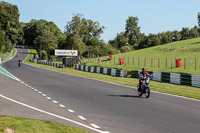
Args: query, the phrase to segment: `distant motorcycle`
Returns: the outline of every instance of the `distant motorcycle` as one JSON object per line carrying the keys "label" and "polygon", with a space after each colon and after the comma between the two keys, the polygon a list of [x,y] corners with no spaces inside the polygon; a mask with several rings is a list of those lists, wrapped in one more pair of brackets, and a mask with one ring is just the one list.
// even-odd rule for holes
{"label": "distant motorcycle", "polygon": [[148,98],[150,97],[150,80],[152,77],[152,75],[148,75],[145,77],[141,77],[139,78],[143,81],[141,85],[140,90],[138,90],[138,96],[141,97],[144,93],[145,95],[145,97]]}
{"label": "distant motorcycle", "polygon": [[18,61],[18,66],[21,67],[22,63],[22,61]]}

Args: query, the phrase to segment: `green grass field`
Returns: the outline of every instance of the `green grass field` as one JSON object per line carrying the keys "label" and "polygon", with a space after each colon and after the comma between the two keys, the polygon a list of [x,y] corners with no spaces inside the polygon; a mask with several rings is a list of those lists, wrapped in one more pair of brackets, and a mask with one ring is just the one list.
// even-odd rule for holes
{"label": "green grass field", "polygon": [[[85,65],[92,66],[98,66],[110,68],[115,68],[124,69],[129,71],[134,70],[141,70],[142,67],[146,67],[148,71],[154,71],[171,72],[184,73],[200,75],[200,38],[194,38],[196,39],[191,39],[182,41],[178,41],[171,43],[153,47],[139,50],[137,50],[125,53],[113,55],[113,60],[111,61],[106,61],[98,63],[97,59],[84,59],[83,62]],[[181,59],[182,61],[182,67],[176,68],[175,65],[175,59]],[[119,62],[119,58],[123,58],[125,63],[125,54],[126,56],[126,65],[117,65]],[[172,61],[173,67],[171,70],[171,44],[172,46]],[[109,56],[106,57],[100,58],[101,61],[107,59],[105,58],[109,58]],[[195,61],[196,63],[196,72],[195,69]],[[196,62],[195,60],[196,57]],[[184,67],[185,64],[185,69]]]}
{"label": "green grass field", "polygon": [[6,129],[11,129],[9,130],[14,131],[10,133],[90,133],[85,131],[84,131],[80,129],[69,126],[62,125],[53,123],[48,121],[44,121],[32,119],[27,119],[12,117],[4,116],[0,116],[0,133],[9,133],[11,132],[6,132]]}

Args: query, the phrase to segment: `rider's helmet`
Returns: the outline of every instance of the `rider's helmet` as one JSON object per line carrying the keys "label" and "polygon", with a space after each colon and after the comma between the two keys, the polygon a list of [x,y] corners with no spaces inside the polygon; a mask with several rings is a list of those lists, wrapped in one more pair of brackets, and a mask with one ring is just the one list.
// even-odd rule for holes
{"label": "rider's helmet", "polygon": [[145,73],[146,72],[146,68],[144,68],[146,67],[142,68],[142,72]]}

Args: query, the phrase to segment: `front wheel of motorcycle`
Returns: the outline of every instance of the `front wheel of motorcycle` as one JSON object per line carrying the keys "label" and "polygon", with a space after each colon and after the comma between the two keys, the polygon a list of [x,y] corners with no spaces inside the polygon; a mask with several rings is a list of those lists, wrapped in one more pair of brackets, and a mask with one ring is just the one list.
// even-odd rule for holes
{"label": "front wheel of motorcycle", "polygon": [[150,97],[150,87],[147,87],[145,91],[145,97],[148,98]]}
{"label": "front wheel of motorcycle", "polygon": [[141,93],[143,92],[138,90],[138,96],[141,97],[143,93]]}

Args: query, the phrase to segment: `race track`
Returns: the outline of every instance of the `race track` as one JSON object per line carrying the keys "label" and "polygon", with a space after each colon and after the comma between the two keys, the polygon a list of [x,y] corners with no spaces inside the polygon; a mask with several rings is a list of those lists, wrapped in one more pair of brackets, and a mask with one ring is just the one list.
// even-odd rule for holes
{"label": "race track", "polygon": [[[52,71],[35,67],[29,65],[23,64],[20,69],[17,65],[18,58],[14,58],[1,66],[19,79],[30,86],[31,86],[42,92],[46,95],[65,106],[63,111],[70,109],[74,110],[76,114],[82,116],[88,120],[79,120],[79,121],[89,125],[94,123],[100,127],[99,130],[106,131],[113,133],[198,133],[200,130],[200,101],[181,98],[173,96],[155,93],[152,92],[149,99],[143,98],[138,98],[137,93],[132,88],[111,84],[104,82],[81,77],[57,72]],[[28,49],[22,49],[18,48],[19,58],[25,59],[28,53]],[[17,85],[15,89],[11,92],[14,98],[15,92],[20,85]],[[42,101],[45,98],[39,95],[37,99]],[[52,106],[48,106],[48,111],[52,107],[53,112],[54,102]],[[20,84],[13,80],[13,84]],[[34,97],[36,95],[31,95],[27,97]],[[34,104],[39,106],[40,102]],[[2,90],[0,89],[0,95]],[[6,94],[5,90],[3,94]]]}

